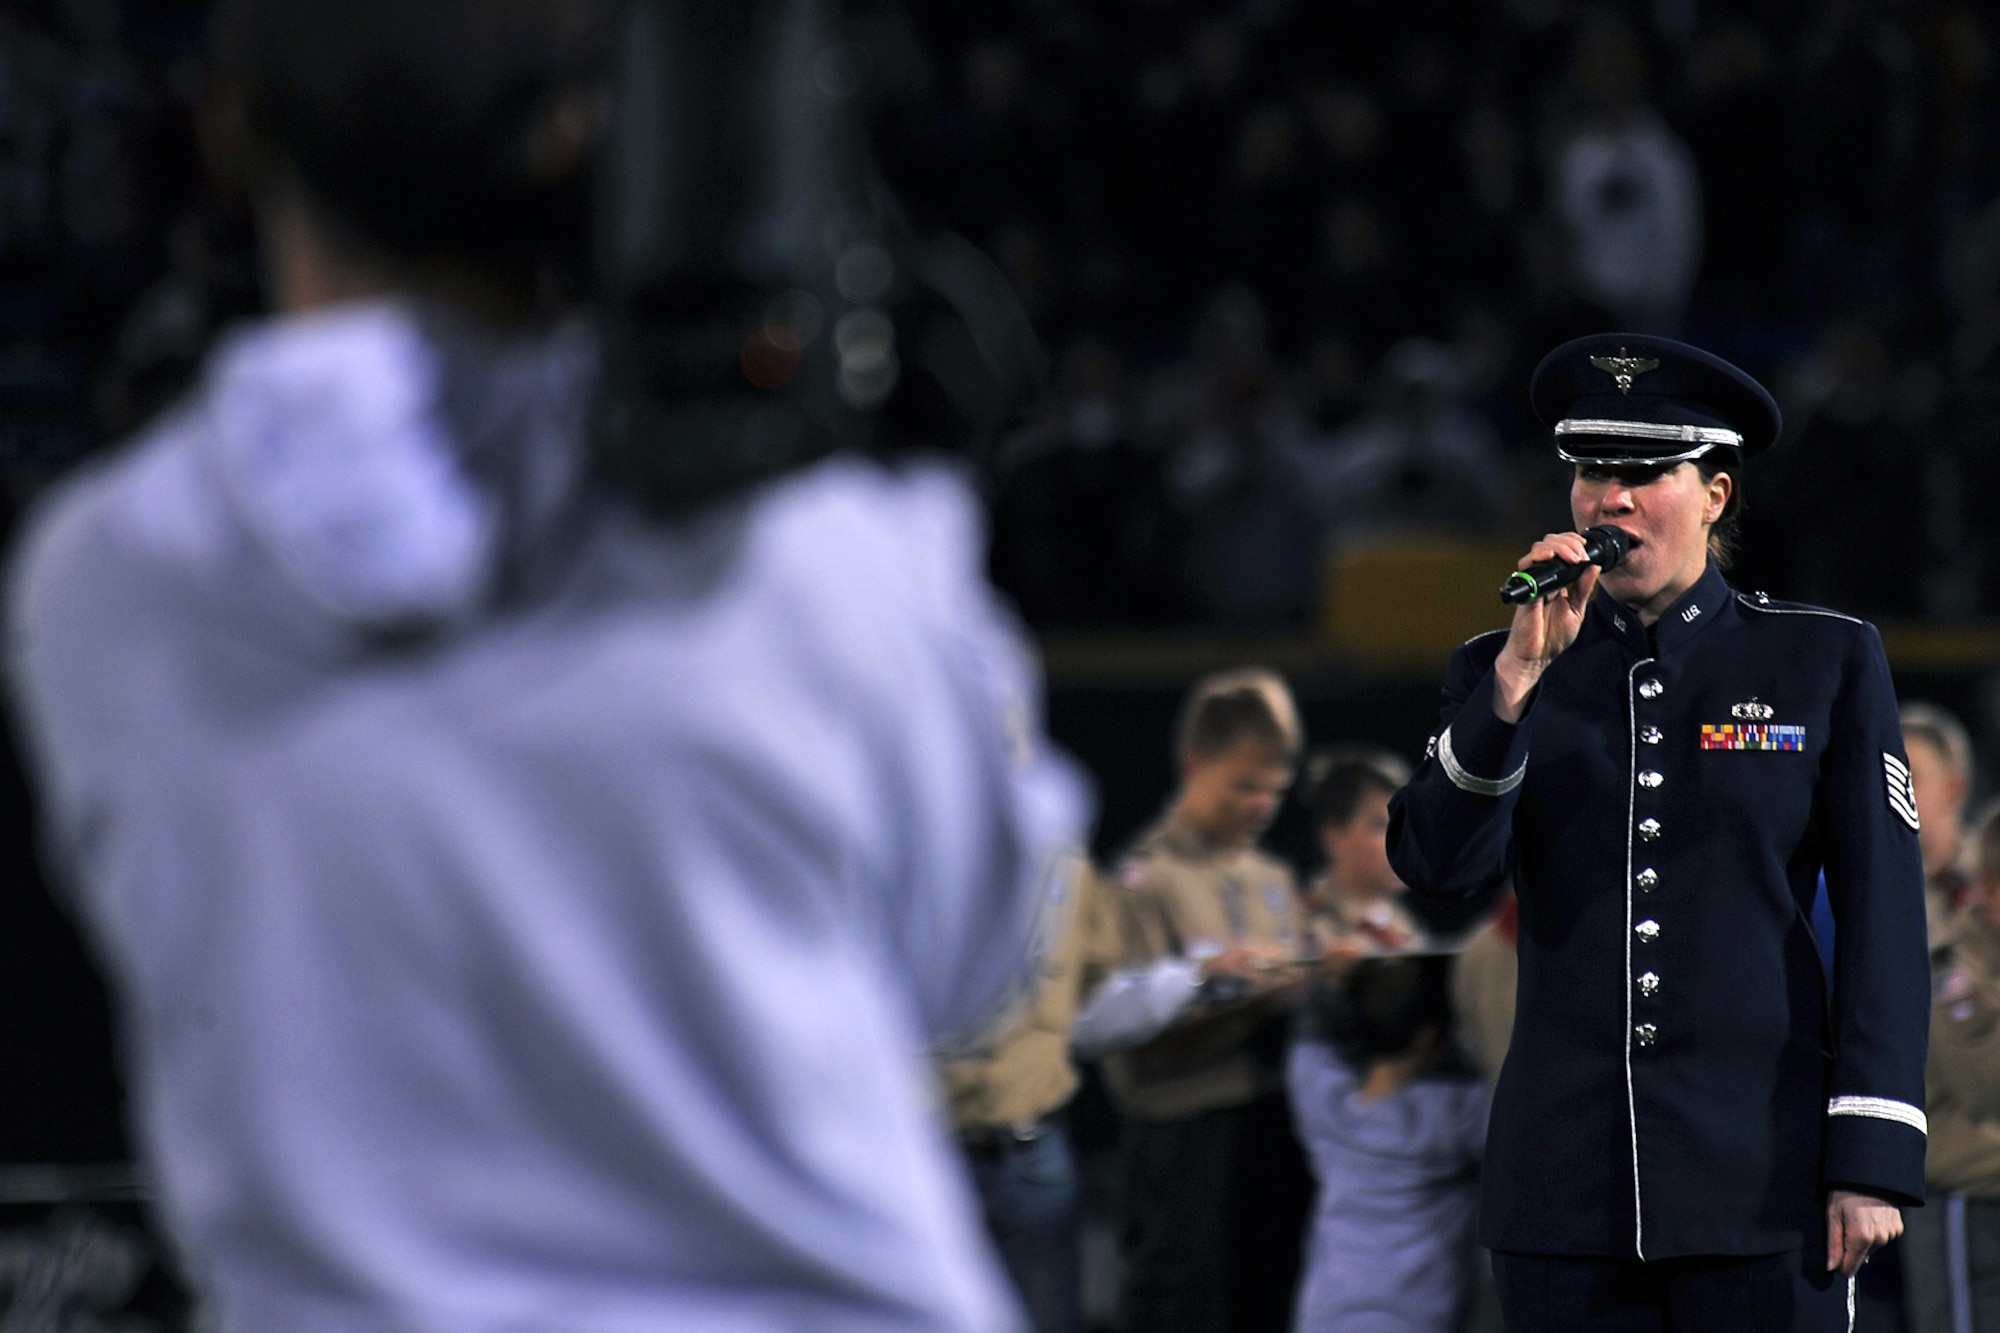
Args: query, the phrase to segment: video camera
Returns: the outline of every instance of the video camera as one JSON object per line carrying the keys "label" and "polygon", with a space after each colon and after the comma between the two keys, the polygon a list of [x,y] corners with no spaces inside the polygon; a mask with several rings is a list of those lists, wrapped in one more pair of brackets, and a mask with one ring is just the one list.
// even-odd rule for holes
{"label": "video camera", "polygon": [[919,236],[875,168],[870,128],[884,107],[883,58],[856,12],[833,0],[622,0],[611,39],[611,117],[598,157],[594,289],[605,332],[605,373],[592,426],[598,470],[663,513],[680,513],[841,449],[884,453],[912,447],[947,448],[979,458],[1044,383],[1047,365],[1025,314],[1004,277],[972,244],[951,235]]}

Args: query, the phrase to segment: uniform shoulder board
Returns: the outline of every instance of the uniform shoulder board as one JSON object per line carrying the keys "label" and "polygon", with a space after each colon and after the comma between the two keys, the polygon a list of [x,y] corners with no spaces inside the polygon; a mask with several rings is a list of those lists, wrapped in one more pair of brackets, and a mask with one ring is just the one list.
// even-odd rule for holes
{"label": "uniform shoulder board", "polygon": [[1463,641],[1456,650],[1454,654],[1463,654],[1472,664],[1480,666],[1489,665],[1504,647],[1510,630],[1503,628],[1485,632]]}
{"label": "uniform shoulder board", "polygon": [[1779,615],[1802,615],[1817,616],[1858,625],[1867,623],[1857,618],[1826,608],[1804,603],[1788,601],[1772,598],[1766,593],[1760,591],[1751,593],[1737,593],[1737,600],[1742,607],[1748,610]]}

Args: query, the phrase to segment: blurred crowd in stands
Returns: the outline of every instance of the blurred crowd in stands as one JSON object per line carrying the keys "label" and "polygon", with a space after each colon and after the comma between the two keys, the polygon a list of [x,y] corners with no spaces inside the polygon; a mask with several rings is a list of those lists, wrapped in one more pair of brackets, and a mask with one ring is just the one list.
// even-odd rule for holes
{"label": "blurred crowd in stands", "polygon": [[[2000,481],[2000,452],[1985,447],[2000,412],[2000,104],[1993,21],[1977,5],[1926,0],[1662,0],[1625,4],[1250,0],[1015,0],[879,14],[872,46],[886,92],[882,161],[905,198],[986,248],[1005,269],[1055,354],[1055,389],[1039,418],[997,457],[997,574],[1039,626],[1304,625],[1327,548],[1391,528],[1523,537],[1565,524],[1562,483],[1523,401],[1527,370],[1561,339],[1610,327],[1680,334],[1736,361],[1779,388],[1788,419],[1784,446],[1751,482],[1744,584],[1875,616],[1965,617],[2000,610],[2000,542],[1973,506]],[[258,302],[248,235],[237,210],[202,185],[194,127],[202,6],[192,0],[10,0],[0,7],[0,454],[12,494],[131,426],[180,389],[214,331]],[[1848,539],[1862,526],[1901,534],[1884,549]]]}
{"label": "blurred crowd in stands", "polygon": [[[1970,499],[1989,490],[2000,321],[2000,122],[1992,20],[1971,4],[1670,0],[1598,7],[1557,0],[1418,4],[1030,0],[925,15],[936,67],[927,101],[900,128],[891,162],[1005,265],[1058,352],[1060,402],[1005,460],[999,573],[1040,623],[1300,622],[1322,549],[1387,525],[1532,534],[1567,523],[1560,488],[1522,397],[1529,368],[1565,337],[1614,327],[1680,334],[1737,361],[1780,389],[1789,420],[1785,445],[1750,488],[1748,585],[1874,615],[1968,616],[2000,605],[1995,558]],[[1907,541],[1891,556],[1847,539],[1859,525],[1895,527]]]}

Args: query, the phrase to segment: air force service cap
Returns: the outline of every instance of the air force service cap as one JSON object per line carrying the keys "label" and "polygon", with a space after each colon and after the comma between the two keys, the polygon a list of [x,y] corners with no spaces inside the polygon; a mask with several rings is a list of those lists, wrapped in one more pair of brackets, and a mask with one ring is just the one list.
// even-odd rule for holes
{"label": "air force service cap", "polygon": [[1568,462],[1628,466],[1666,466],[1689,460],[1720,446],[1745,459],[1767,449],[1779,435],[1782,417],[1774,399],[1756,380],[1732,364],[1698,348],[1671,339],[1641,334],[1600,334],[1576,339],[1559,346],[1543,359],[1530,380],[1530,399],[1537,416],[1554,431],[1558,455]]}

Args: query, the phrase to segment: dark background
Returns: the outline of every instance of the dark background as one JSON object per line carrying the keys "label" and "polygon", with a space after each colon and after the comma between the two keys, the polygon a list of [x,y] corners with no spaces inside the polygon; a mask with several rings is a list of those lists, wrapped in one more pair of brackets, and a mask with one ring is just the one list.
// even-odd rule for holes
{"label": "dark background", "polygon": [[[995,514],[995,575],[1052,648],[1050,727],[1096,771],[1104,801],[1097,849],[1108,856],[1161,806],[1172,779],[1165,738],[1181,690],[1198,670],[1266,659],[1292,672],[1314,740],[1361,739],[1420,753],[1436,704],[1434,673],[1363,670],[1325,640],[1320,571],[1329,554],[1389,533],[1519,546],[1564,519],[1563,474],[1524,404],[1527,372],[1545,349],[1572,334],[1624,326],[1676,333],[1738,361],[1773,387],[1788,414],[1784,441],[1750,470],[1741,584],[1883,620],[1903,693],[1955,708],[1992,754],[2000,692],[1990,645],[2000,602],[2000,532],[1988,514],[2000,486],[2000,31],[1972,4],[1676,0],[1591,6],[1556,0],[1427,3],[1422,0],[1023,0],[866,11],[878,76],[894,94],[878,131],[883,166],[921,221],[963,232],[1006,271],[1055,357],[1054,391],[986,469]],[[242,206],[204,183],[194,125],[201,84],[201,6],[169,0],[0,0],[0,527],[52,478],[134,430],[185,388],[219,329],[260,309],[254,252]],[[125,1157],[105,995],[32,856],[32,810],[11,759],[0,780],[0,1162],[93,1162]],[[1569,147],[1604,126],[1637,127],[1681,154],[1698,187],[1692,274],[1676,293],[1621,304],[1587,281],[1582,229],[1560,206]],[[1659,205],[1657,181],[1612,175],[1589,195],[1599,220]],[[1302,864],[1312,855],[1303,813],[1288,807],[1272,844]]]}

